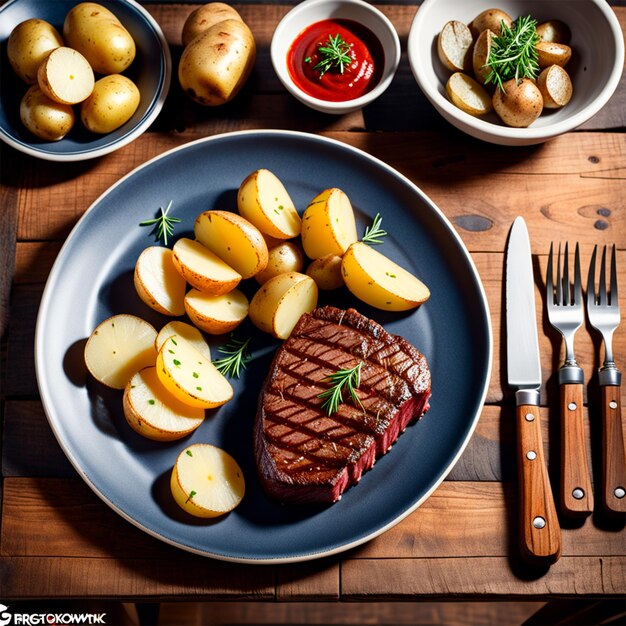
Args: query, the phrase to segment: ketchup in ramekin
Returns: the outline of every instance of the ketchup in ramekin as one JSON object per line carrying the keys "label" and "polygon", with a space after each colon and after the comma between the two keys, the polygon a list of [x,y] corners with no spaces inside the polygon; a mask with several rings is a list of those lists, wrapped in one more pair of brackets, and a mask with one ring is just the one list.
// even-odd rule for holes
{"label": "ketchup in ramekin", "polygon": [[[302,31],[294,41],[288,51],[287,64],[291,78],[297,87],[309,95],[322,100],[334,102],[342,102],[355,99],[372,90],[381,79],[385,59],[382,45],[374,33],[360,23],[346,19],[328,19],[314,23]],[[318,66],[327,57],[320,49],[328,46],[333,42],[341,42],[341,49],[348,57],[345,63],[335,64],[325,71]]]}

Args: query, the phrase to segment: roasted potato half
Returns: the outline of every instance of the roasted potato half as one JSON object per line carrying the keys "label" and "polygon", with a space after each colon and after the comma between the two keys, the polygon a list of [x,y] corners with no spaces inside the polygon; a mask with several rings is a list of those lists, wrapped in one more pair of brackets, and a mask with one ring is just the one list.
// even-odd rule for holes
{"label": "roasted potato half", "polygon": [[213,335],[218,335],[230,332],[243,322],[247,315],[249,306],[248,300],[242,292],[236,289],[226,294],[215,296],[193,289],[186,294],[184,303],[187,314],[194,325],[206,332]]}
{"label": "roasted potato half", "polygon": [[446,68],[452,71],[463,71],[468,70],[471,66],[471,60],[474,40],[471,32],[467,25],[459,21],[453,20],[446,23],[440,32],[437,41],[437,50],[439,58]]}
{"label": "roasted potato half", "polygon": [[267,245],[260,231],[246,219],[235,213],[217,210],[212,210],[202,213],[196,220],[194,226],[194,232],[196,239],[210,250],[245,279],[255,276],[267,266],[268,260],[268,252]]}
{"label": "roasted potato half", "polygon": [[175,501],[187,513],[200,518],[213,518],[230,512],[240,503],[245,493],[245,482],[243,472],[233,457],[225,451],[210,444],[192,444],[183,450],[178,457],[171,474],[170,487]]}
{"label": "roasted potato half", "polygon": [[159,331],[155,341],[155,347],[157,352],[160,350],[164,342],[170,337],[174,335],[178,335],[184,339],[199,351],[206,359],[211,360],[211,354],[209,345],[205,340],[202,334],[198,328],[180,320],[174,320],[169,322]]}
{"label": "roasted potato half", "polygon": [[560,108],[566,105],[572,97],[573,89],[572,82],[566,70],[558,65],[552,65],[542,71],[537,79],[537,86],[542,95],[544,108],[555,109]]}
{"label": "roasted potato half", "polygon": [[475,80],[466,74],[458,71],[451,75],[446,84],[446,91],[451,102],[461,110],[471,115],[476,116],[485,115],[493,109],[492,100],[486,90]]}
{"label": "roasted potato half", "polygon": [[271,334],[278,339],[287,339],[302,314],[312,311],[317,305],[318,291],[315,281],[309,276],[294,271],[276,276],[261,286],[251,300],[249,313],[251,321],[261,330]]}
{"label": "roasted potato half", "polygon": [[85,100],[93,92],[95,81],[93,70],[85,57],[72,48],[62,46],[52,50],[38,68],[37,79],[41,90],[51,99],[64,104],[76,104]]}
{"label": "roasted potato half", "polygon": [[249,175],[241,184],[238,194],[238,209],[240,214],[258,228],[263,234],[279,239],[289,239],[299,236],[301,229],[301,221],[294,204],[283,184],[273,173],[266,169],[259,169]]}
{"label": "roasted potato half", "polygon": [[194,431],[204,421],[205,413],[203,408],[192,407],[184,403],[167,391],[158,378],[155,365],[143,369],[134,375],[126,385],[123,397],[123,409],[125,418],[130,427],[139,434],[147,438],[158,441],[171,441],[179,439]]}
{"label": "roasted potato half", "polygon": [[402,311],[414,308],[426,301],[430,296],[430,292],[427,286],[412,274],[370,246],[361,242],[357,242],[350,247],[342,259],[342,273],[347,287],[356,297],[370,305],[383,310],[394,311]]}

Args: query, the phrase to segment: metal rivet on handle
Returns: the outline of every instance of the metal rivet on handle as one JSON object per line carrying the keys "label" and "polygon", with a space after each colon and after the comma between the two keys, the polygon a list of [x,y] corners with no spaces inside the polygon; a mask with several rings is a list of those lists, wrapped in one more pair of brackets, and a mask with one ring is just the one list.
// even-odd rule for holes
{"label": "metal rivet on handle", "polygon": [[537,456],[536,452],[534,451],[528,451],[526,454],[526,458],[529,460],[535,460]]}
{"label": "metal rivet on handle", "polygon": [[568,409],[571,411],[573,411],[577,409],[577,404],[574,402],[570,402],[568,405]]}
{"label": "metal rivet on handle", "polygon": [[611,402],[610,400],[609,407],[612,409],[616,409],[617,407],[617,402],[613,400]]}
{"label": "metal rivet on handle", "polygon": [[574,498],[579,500],[583,498],[585,494],[583,489],[581,488],[576,488],[572,491],[572,495]]}
{"label": "metal rivet on handle", "polygon": [[622,487],[616,487],[614,491],[614,495],[619,499],[625,498],[626,494],[626,490]]}
{"label": "metal rivet on handle", "polygon": [[534,421],[535,417],[536,416],[532,413],[526,413],[525,416],[526,421],[530,422]]}
{"label": "metal rivet on handle", "polygon": [[543,517],[539,516],[538,516],[533,519],[533,526],[537,529],[543,529],[546,525],[546,521]]}

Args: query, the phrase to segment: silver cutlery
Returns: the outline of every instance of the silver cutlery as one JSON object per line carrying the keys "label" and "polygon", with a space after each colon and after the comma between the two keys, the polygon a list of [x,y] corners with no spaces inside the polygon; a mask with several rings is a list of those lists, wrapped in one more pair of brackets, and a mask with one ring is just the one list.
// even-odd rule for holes
{"label": "silver cutlery", "polygon": [[565,359],[558,373],[560,394],[561,445],[560,500],[561,510],[565,515],[582,517],[591,514],[593,510],[593,496],[591,479],[588,465],[583,416],[583,390],[584,378],[583,371],[576,361],[574,349],[574,337],[584,320],[584,314],[580,265],[579,246],[575,247],[573,285],[570,280],[570,268],[568,244],[566,242],[563,254],[559,243],[557,260],[556,279],[553,283],[553,245],[550,246],[546,280],[546,301],[548,316],[551,325],[561,333],[565,343]]}
{"label": "silver cutlery", "polygon": [[612,335],[620,322],[615,245],[613,244],[610,265],[610,287],[607,293],[606,278],[606,245],[603,249],[597,290],[596,287],[596,267],[597,245],[594,249],[590,264],[587,288],[587,313],[591,325],[601,333],[604,346],[604,359],[599,371],[599,382],[602,399],[602,439],[603,443],[602,478],[602,502],[606,512],[626,514],[626,458],[623,433],[621,423],[621,373],[615,364],[612,347]]}
{"label": "silver cutlery", "polygon": [[529,236],[524,220],[519,216],[514,222],[510,233],[506,258],[506,317],[507,339],[507,372],[509,384],[516,389],[517,454],[520,495],[520,537],[522,557],[531,562],[553,563],[560,557],[560,529],[544,456],[539,413],[541,374],[535,308],[534,285]]}

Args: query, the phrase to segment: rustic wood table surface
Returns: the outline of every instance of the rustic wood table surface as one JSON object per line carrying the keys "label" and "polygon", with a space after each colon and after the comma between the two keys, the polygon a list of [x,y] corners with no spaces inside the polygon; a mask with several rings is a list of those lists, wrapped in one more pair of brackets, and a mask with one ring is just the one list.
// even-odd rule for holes
{"label": "rustic wood table surface", "polygon": [[[185,99],[175,77],[164,109],[149,131],[121,150],[92,161],[64,164],[36,160],[3,145],[0,200],[0,333],[2,337],[2,494],[0,548],[0,601],[41,598],[113,598],[137,601],[194,599],[207,600],[305,601],[541,599],[617,599],[626,595],[626,534],[622,520],[611,521],[598,511],[578,525],[562,520],[562,557],[550,569],[525,566],[520,559],[517,538],[517,500],[513,395],[506,383],[503,322],[504,310],[504,251],[509,228],[516,215],[525,216],[532,245],[543,381],[541,414],[553,488],[558,495],[559,428],[556,371],[562,357],[560,336],[549,324],[543,306],[547,254],[551,240],[579,241],[585,274],[594,244],[616,244],[622,311],[626,314],[626,80],[603,110],[581,128],[540,146],[509,149],[476,141],[453,129],[433,110],[413,80],[406,56],[407,35],[417,8],[416,4],[379,4],[397,29],[404,49],[400,67],[391,87],[374,105],[356,113],[332,118],[305,108],[284,91],[270,66],[269,45],[274,27],[289,8],[288,4],[235,4],[252,29],[258,45],[258,59],[250,81],[234,102],[221,108],[205,110]],[[169,149],[195,139],[227,131],[259,128],[295,129],[325,135],[365,150],[407,175],[442,209],[469,249],[487,293],[493,323],[494,361],[487,399],[476,430],[460,461],[430,498],[397,526],[365,545],[339,555],[306,563],[282,565],[238,565],[189,554],[146,535],[113,512],[77,476],[54,438],[39,399],[33,355],[35,321],[44,284],[61,245],[80,216],[102,192],[135,167]],[[599,391],[596,382],[600,345],[587,323],[577,335],[577,355],[586,372],[585,413],[589,457],[597,486],[600,473]],[[180,32],[190,4],[146,3],[167,36],[175,62],[180,54]],[[626,320],[614,336],[616,361],[626,370]],[[624,30],[626,7],[616,2],[614,8]]]}

